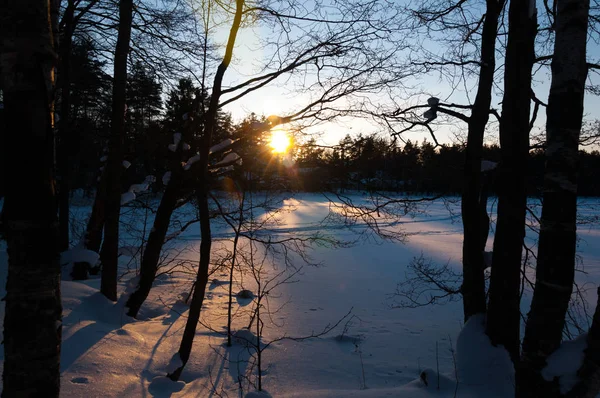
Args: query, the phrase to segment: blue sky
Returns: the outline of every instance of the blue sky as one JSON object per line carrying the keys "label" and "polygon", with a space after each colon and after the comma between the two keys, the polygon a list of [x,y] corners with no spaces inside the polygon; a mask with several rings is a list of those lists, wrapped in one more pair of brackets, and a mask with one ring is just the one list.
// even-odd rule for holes
{"label": "blue sky", "polygon": [[[269,115],[274,114],[283,115],[294,111],[308,100],[307,95],[298,95],[288,88],[289,81],[282,77],[269,86],[252,93],[224,108],[232,114],[235,120],[239,120],[251,113]],[[238,83],[256,75],[258,66],[272,55],[263,50],[260,44],[260,37],[269,34],[265,28],[247,29],[241,29],[236,44],[234,59],[226,74],[224,84],[229,85]],[[423,103],[429,95],[437,96],[446,102],[466,104],[474,97],[475,79],[468,79],[466,84],[454,89],[445,81],[434,74],[410,80],[410,84],[415,86],[414,95],[398,91],[395,102],[408,104]],[[309,130],[311,134],[319,134],[321,144],[334,145],[347,134],[355,135],[359,133],[368,134],[375,132],[388,133],[381,126],[369,120],[344,118],[338,122],[323,124]],[[535,77],[534,89],[540,99],[547,100],[550,83],[549,67],[538,71]],[[464,130],[457,120],[456,125],[444,124],[435,127],[437,139],[441,142],[452,142],[456,134]],[[588,93],[585,100],[585,113],[588,120],[600,119],[600,98]],[[588,61],[596,63],[600,61],[600,47],[596,40],[590,40],[588,46]],[[405,139],[421,141],[424,137],[429,139],[429,133],[421,131],[404,134]],[[540,109],[536,126],[539,131],[543,131],[545,120],[545,109]],[[599,75],[591,72],[588,83],[600,84]],[[497,93],[493,100],[493,106],[500,110],[502,97]],[[225,30],[217,32],[217,41],[224,41],[229,30]],[[429,51],[438,53],[445,50],[429,43]],[[387,104],[388,98],[381,96],[381,104]],[[490,130],[489,139],[493,140],[494,134]],[[497,64],[501,63],[502,59],[497,59]],[[501,70],[497,76],[501,78]],[[380,100],[374,96],[374,101]]]}

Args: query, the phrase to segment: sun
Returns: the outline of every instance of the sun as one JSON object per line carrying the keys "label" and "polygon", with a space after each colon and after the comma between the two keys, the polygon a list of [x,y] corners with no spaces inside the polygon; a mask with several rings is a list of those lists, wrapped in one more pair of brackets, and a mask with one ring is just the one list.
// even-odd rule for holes
{"label": "sun", "polygon": [[270,145],[274,153],[283,153],[287,150],[291,143],[290,138],[286,132],[281,130],[275,130],[277,131],[272,131],[269,145]]}

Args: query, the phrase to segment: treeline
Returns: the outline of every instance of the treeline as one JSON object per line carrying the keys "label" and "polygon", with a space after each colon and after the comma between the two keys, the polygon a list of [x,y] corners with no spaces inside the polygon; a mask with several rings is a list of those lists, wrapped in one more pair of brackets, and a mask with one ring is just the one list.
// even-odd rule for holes
{"label": "treeline", "polygon": [[[299,179],[296,185],[298,189],[312,191],[348,189],[361,190],[385,190],[392,191],[449,194],[459,195],[463,191],[464,174],[465,145],[461,143],[435,145],[425,139],[421,143],[408,140],[401,145],[393,144],[389,139],[375,135],[352,137],[347,135],[337,146],[327,148],[317,145],[314,139],[297,149],[295,172]],[[597,149],[590,151],[580,151],[580,172],[578,178],[578,193],[583,196],[600,196],[600,183],[597,176],[600,171],[600,153]],[[528,195],[539,195],[543,186],[544,158],[544,149],[532,149],[529,154]],[[496,145],[483,145],[483,159],[496,163],[500,162],[500,147]],[[494,171],[489,171],[485,174],[493,192],[497,183]]]}

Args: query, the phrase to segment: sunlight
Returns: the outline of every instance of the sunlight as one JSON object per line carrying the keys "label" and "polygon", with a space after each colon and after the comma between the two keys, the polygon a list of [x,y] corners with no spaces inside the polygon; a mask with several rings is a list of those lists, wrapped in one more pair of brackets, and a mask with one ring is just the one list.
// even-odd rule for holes
{"label": "sunlight", "polygon": [[274,153],[283,153],[287,150],[291,143],[290,138],[286,132],[282,130],[275,130],[277,131],[272,131],[271,136],[270,145]]}

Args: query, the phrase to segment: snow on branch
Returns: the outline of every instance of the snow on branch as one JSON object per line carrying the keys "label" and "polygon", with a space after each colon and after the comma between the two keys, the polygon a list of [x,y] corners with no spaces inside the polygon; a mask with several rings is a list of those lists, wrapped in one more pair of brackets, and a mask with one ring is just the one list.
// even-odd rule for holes
{"label": "snow on branch", "polygon": [[181,141],[182,134],[180,133],[174,133],[173,135],[174,143],[168,145],[168,149],[173,152],[175,152],[176,151],[180,141]]}
{"label": "snow on branch", "polygon": [[136,199],[136,193],[144,192],[148,190],[151,183],[153,183],[157,180],[154,176],[150,175],[145,178],[144,183],[138,184],[132,184],[127,192],[121,195],[121,204],[122,206]]}
{"label": "snow on branch", "polygon": [[240,156],[236,153],[235,152],[231,152],[224,156],[222,160],[216,163],[215,166],[221,166],[230,164],[234,163],[239,164],[241,164],[242,160]]}
{"label": "snow on branch", "polygon": [[209,153],[210,154],[223,151],[230,147],[231,145],[237,141],[230,138],[228,138],[217,144],[215,145],[210,148]]}
{"label": "snow on branch", "polygon": [[481,165],[481,172],[486,172],[495,169],[499,163],[491,161],[487,160],[482,160]]}
{"label": "snow on branch", "polygon": [[188,161],[182,164],[182,167],[185,169],[183,170],[188,170],[192,167],[190,166],[200,160],[200,154],[197,153],[197,154],[188,159]]}

